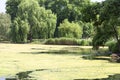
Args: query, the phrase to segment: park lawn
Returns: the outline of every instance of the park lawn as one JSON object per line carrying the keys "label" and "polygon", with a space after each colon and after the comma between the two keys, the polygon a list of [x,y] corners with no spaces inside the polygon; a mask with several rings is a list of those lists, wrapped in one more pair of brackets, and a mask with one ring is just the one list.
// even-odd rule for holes
{"label": "park lawn", "polygon": [[[28,75],[35,78],[38,80],[65,80],[84,79],[88,79],[105,78],[109,76],[107,75],[120,74],[120,64],[118,63],[110,63],[109,61],[105,60],[86,60],[82,59],[82,56],[77,54],[78,55],[70,54],[47,54],[47,52],[51,51],[66,50],[70,49],[70,51],[76,51],[80,49],[84,49],[84,48],[80,46],[76,46],[54,45],[48,45],[30,44],[5,44],[1,43],[0,46],[0,77],[4,77],[13,76],[18,73],[21,72],[30,71],[34,71]],[[85,48],[89,50],[88,51],[92,48],[91,47],[87,47]],[[40,71],[41,70],[43,71]]]}

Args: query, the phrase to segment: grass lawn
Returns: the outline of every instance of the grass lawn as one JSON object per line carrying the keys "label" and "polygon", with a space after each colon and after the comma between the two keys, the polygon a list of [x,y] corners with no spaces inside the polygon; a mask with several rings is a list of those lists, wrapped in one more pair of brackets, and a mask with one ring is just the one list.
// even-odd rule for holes
{"label": "grass lawn", "polygon": [[[106,60],[84,60],[81,55],[67,54],[47,54],[47,52],[51,51],[66,50],[72,52],[78,51],[80,50],[84,50],[84,48],[79,46],[75,46],[53,45],[48,45],[30,44],[6,44],[0,43],[0,77],[4,77],[13,76],[18,73],[21,72],[30,71],[34,71],[28,75],[38,80],[65,80],[84,79],[88,79],[105,78],[109,76],[107,75],[120,74],[120,64],[118,63],[111,63]],[[90,51],[91,47],[87,47],[88,51]]]}

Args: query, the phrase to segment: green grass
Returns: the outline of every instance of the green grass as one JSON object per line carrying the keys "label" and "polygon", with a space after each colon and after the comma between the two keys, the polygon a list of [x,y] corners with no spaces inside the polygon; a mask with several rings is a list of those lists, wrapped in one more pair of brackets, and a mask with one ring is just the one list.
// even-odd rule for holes
{"label": "green grass", "polygon": [[[85,47],[78,46],[74,46],[48,45],[29,44],[0,44],[0,77],[14,75],[20,72],[31,71],[33,71],[32,73],[28,74],[33,77],[34,77],[38,80],[64,80],[83,79],[88,79],[105,78],[109,76],[107,75],[119,74],[120,72],[120,64],[114,63],[110,63],[109,61],[105,60],[87,60],[83,59],[81,55],[67,54],[61,54],[63,55],[57,54],[47,54],[48,51],[58,51],[63,49],[66,50],[75,52],[83,50],[85,50],[85,48]],[[45,69],[42,71],[34,71],[37,69]],[[86,47],[86,48],[88,51],[92,48],[90,47]],[[41,53],[39,52],[47,52],[45,53]],[[40,53],[40,54],[35,54],[36,53]],[[33,54],[31,54],[32,52]]]}

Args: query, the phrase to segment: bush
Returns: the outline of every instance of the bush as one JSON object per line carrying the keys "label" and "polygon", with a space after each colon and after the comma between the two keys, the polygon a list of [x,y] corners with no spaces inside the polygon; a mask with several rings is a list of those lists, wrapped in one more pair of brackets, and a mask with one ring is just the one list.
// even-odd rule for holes
{"label": "bush", "polygon": [[118,47],[118,43],[114,41],[108,41],[108,43],[107,41],[105,45],[108,46],[110,51],[113,52],[117,52],[115,53],[119,52]]}
{"label": "bush", "polygon": [[63,45],[78,45],[78,43],[77,39],[69,38],[56,38],[52,39],[47,39],[45,43],[46,44],[50,44]]}
{"label": "bush", "polygon": [[86,46],[90,46],[92,41],[90,40],[83,40],[72,38],[53,38],[55,39],[49,38],[51,39],[47,39],[45,43],[46,44],[50,44],[63,45],[77,45]]}
{"label": "bush", "polygon": [[107,41],[105,44],[105,46],[109,46],[115,44],[115,41],[111,40],[112,41]]}
{"label": "bush", "polygon": [[44,44],[45,43],[45,39],[33,39],[31,43],[34,44]]}
{"label": "bush", "polygon": [[92,40],[90,40],[84,39],[80,41],[81,44],[79,45],[84,46],[91,46],[92,44]]}
{"label": "bush", "polygon": [[58,28],[58,36],[61,37],[74,38],[81,38],[82,34],[82,27],[77,23],[73,23],[75,22],[70,23],[66,18],[63,22],[63,24],[62,22]]}
{"label": "bush", "polygon": [[44,43],[47,44],[55,44],[55,39],[49,38],[51,39],[49,39]]}

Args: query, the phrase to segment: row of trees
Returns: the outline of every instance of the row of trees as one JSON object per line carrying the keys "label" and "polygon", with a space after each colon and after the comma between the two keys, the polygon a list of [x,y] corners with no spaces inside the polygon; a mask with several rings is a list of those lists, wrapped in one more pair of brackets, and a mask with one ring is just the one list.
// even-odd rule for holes
{"label": "row of trees", "polygon": [[[11,33],[10,33],[12,37],[11,38],[13,42],[27,42],[28,38],[30,41],[34,38],[35,39],[47,38],[60,37],[65,37],[80,38],[82,37],[87,38],[91,37],[91,36],[93,29],[93,25],[92,21],[89,20],[88,22],[85,21],[83,17],[84,16],[86,16],[82,14],[86,11],[83,10],[89,5],[91,5],[93,4],[89,1],[91,0],[75,0],[77,1],[71,0],[33,0],[8,0],[6,4],[7,5],[6,8],[8,14],[10,14],[11,18],[12,25],[11,26]],[[65,28],[65,30],[62,29]]]}
{"label": "row of trees", "polygon": [[32,39],[42,39],[58,37],[62,37],[79,38],[93,38],[93,45],[96,49],[98,47],[96,46],[104,45],[106,41],[107,41],[112,38],[113,39],[115,38],[117,42],[119,49],[119,53],[120,51],[120,42],[119,38],[120,16],[120,0],[105,0],[104,2],[98,3],[93,3],[89,0],[7,0],[6,7],[7,12],[11,17],[11,21],[12,23],[10,29],[11,40],[14,42],[27,42],[28,40],[32,41]]}

